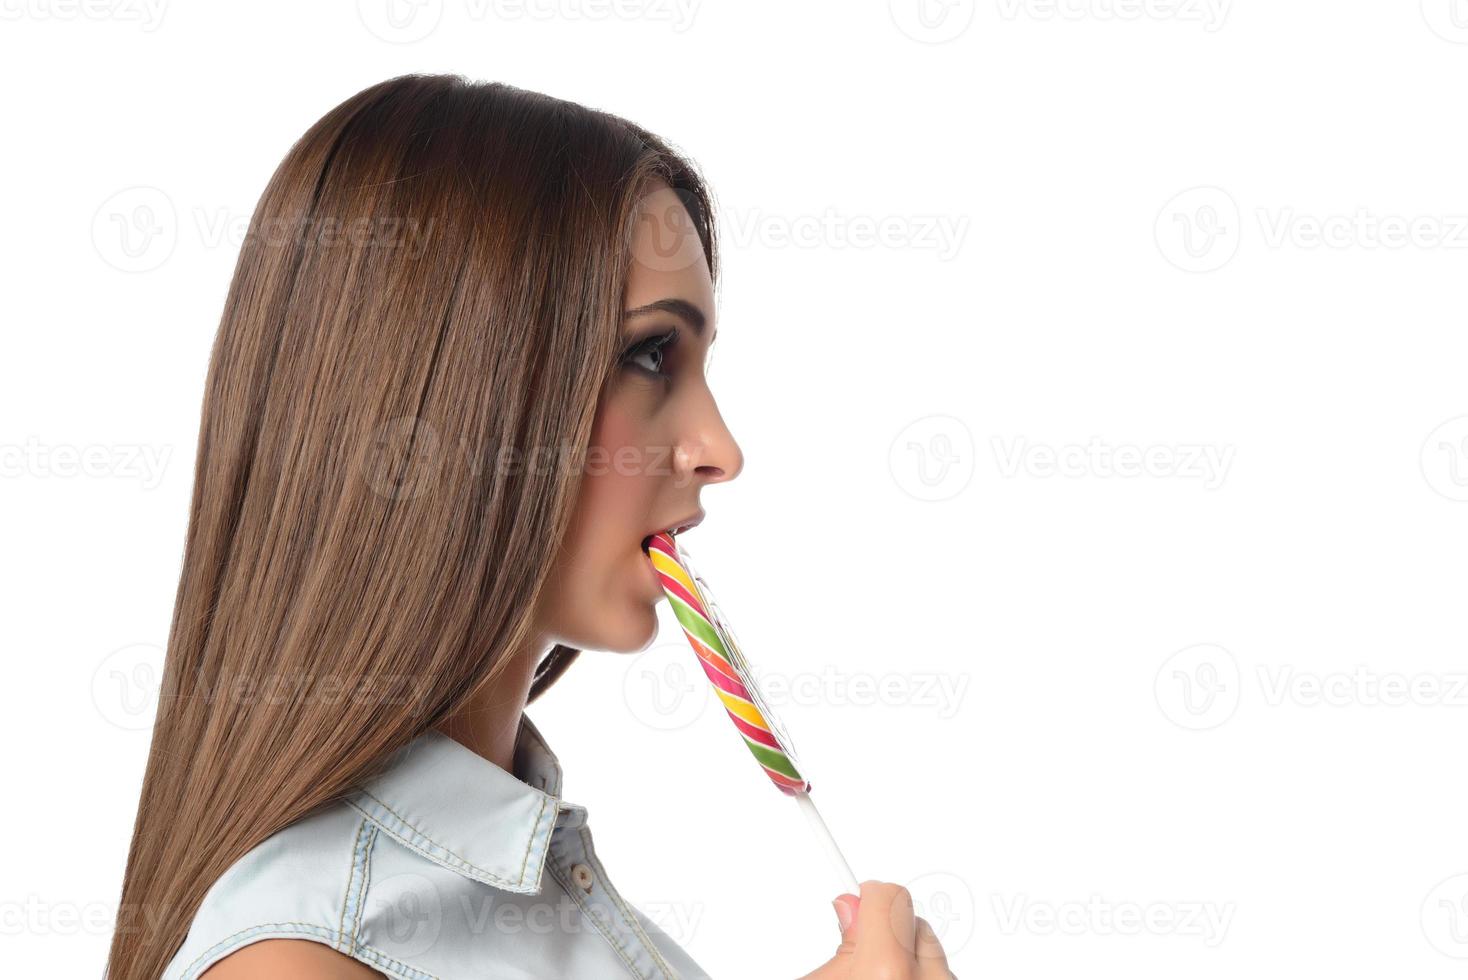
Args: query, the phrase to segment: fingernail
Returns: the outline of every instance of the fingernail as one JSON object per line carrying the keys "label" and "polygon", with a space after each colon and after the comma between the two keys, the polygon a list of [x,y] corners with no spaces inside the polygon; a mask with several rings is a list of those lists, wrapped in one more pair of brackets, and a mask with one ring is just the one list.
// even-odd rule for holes
{"label": "fingernail", "polygon": [[843,903],[839,898],[832,902],[837,916],[840,929],[843,934],[849,929],[852,921],[852,913],[847,903]]}

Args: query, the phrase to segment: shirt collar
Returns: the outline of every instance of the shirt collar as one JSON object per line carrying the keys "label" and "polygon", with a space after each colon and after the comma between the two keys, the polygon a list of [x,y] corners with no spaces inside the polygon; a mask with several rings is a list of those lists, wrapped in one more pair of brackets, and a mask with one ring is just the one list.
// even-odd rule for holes
{"label": "shirt collar", "polygon": [[516,893],[537,894],[552,832],[562,811],[584,819],[584,808],[561,801],[561,766],[536,727],[522,711],[514,754],[513,773],[502,769],[450,737],[431,727],[393,754],[384,772],[360,786],[347,800],[384,832],[429,860],[459,874]]}

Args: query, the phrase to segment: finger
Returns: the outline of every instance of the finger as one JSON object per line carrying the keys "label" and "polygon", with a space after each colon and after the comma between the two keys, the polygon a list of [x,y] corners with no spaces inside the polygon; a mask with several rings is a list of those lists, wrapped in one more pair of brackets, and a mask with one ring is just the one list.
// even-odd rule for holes
{"label": "finger", "polygon": [[859,936],[853,959],[856,964],[872,965],[915,962],[914,941],[915,924],[911,896],[905,887],[877,881],[861,882],[861,893],[856,926]]}
{"label": "finger", "polygon": [[949,969],[945,952],[936,934],[926,919],[918,916],[915,929],[916,955],[918,966],[918,980],[950,980],[954,976]]}

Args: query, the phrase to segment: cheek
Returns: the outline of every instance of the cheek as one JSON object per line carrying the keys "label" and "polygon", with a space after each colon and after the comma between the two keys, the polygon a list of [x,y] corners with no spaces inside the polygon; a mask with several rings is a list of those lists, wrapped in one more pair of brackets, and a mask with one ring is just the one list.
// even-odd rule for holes
{"label": "cheek", "polygon": [[658,465],[655,449],[649,451],[648,426],[634,415],[606,405],[598,414],[571,530],[559,570],[550,629],[574,647],[634,652],[647,644],[656,633],[655,602],[662,597],[654,578],[649,578],[640,542],[662,515],[657,514]]}
{"label": "cheek", "polygon": [[630,563],[635,566],[643,560],[639,544],[655,520],[657,477],[659,462],[647,436],[648,424],[614,403],[603,406],[598,415],[579,500],[576,549],[579,567],[598,576],[625,577]]}
{"label": "cheek", "polygon": [[650,444],[647,424],[613,400],[602,407],[593,431],[592,448],[588,461],[583,495],[589,517],[593,523],[638,531],[648,522],[654,498],[657,449]]}

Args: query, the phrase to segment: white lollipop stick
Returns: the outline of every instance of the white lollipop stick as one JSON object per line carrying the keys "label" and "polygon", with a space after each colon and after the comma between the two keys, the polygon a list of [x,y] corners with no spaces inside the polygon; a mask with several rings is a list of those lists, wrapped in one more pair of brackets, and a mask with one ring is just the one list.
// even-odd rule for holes
{"label": "white lollipop stick", "polygon": [[835,872],[843,891],[859,897],[860,889],[856,878],[821,816],[814,802],[808,793],[794,793],[794,798],[807,818],[814,835],[822,846]]}

